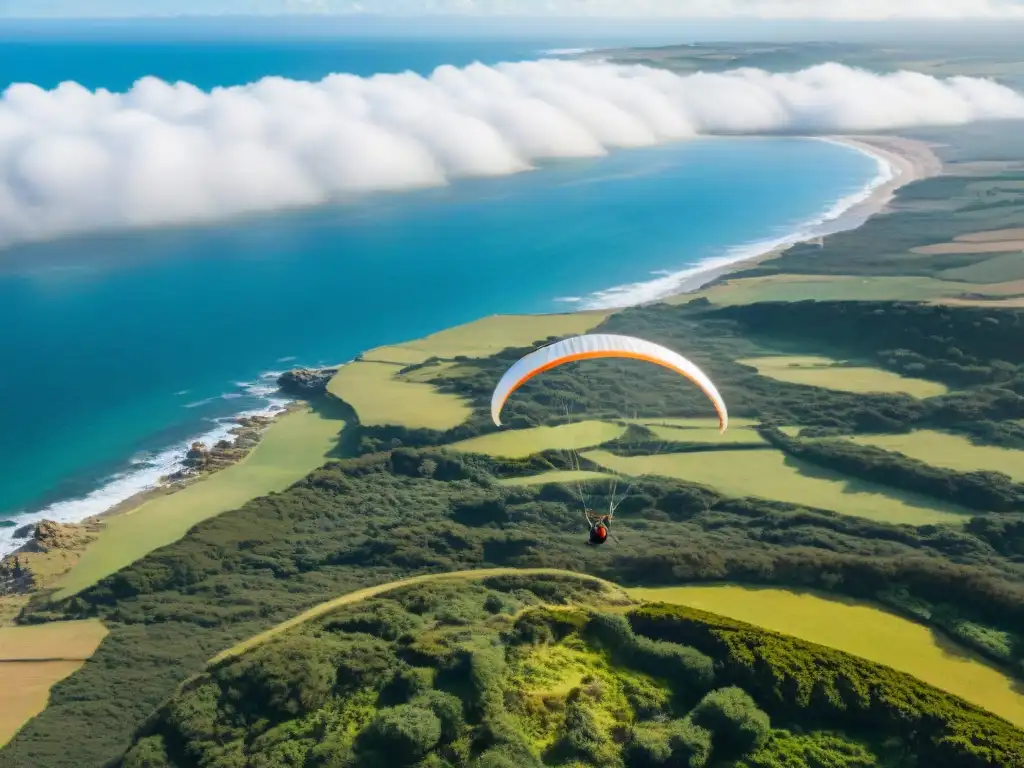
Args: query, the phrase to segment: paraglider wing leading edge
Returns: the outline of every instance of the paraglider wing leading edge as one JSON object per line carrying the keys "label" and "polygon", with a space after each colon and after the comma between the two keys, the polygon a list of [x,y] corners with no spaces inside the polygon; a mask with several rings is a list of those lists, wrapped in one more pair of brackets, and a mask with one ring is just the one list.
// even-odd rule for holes
{"label": "paraglider wing leading edge", "polygon": [[517,361],[502,377],[492,395],[491,414],[495,424],[501,427],[500,414],[509,397],[521,386],[535,376],[560,365],[580,360],[602,358],[625,358],[643,360],[671,370],[691,380],[712,402],[718,415],[720,432],[724,432],[728,425],[728,415],[725,403],[712,381],[693,363],[670,349],[646,340],[625,336],[606,334],[587,334],[566,339],[538,349]]}

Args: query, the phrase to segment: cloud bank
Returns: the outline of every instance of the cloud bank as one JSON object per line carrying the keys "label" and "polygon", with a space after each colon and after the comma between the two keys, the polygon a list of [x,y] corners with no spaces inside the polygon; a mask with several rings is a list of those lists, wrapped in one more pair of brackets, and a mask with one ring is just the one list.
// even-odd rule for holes
{"label": "cloud bank", "polygon": [[616,149],[648,146],[705,135],[756,134],[784,131],[827,133],[894,129],[918,125],[957,125],[983,119],[1024,118],[1024,95],[990,81],[960,76],[943,80],[912,72],[879,75],[831,63],[784,75],[752,69],[682,76],[649,67],[546,60],[494,66],[440,67],[428,78],[412,74],[371,76],[333,75],[314,83],[270,77],[249,85],[204,92],[188,84],[142,79],[127,93],[93,92],[69,82],[49,92],[25,83],[9,87],[0,99],[0,246],[104,229],[208,222],[242,214],[317,205],[361,194],[436,186],[464,177],[497,176],[525,171],[548,159],[599,156]]}

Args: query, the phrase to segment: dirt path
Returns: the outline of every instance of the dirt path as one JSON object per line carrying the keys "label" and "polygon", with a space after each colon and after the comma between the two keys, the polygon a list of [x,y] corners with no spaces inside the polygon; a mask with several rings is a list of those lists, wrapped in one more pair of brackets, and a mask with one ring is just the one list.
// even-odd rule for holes
{"label": "dirt path", "polygon": [[324,615],[340,607],[363,601],[400,588],[431,581],[451,579],[478,580],[496,576],[511,575],[533,576],[550,575],[568,576],[583,580],[597,582],[610,589],[621,590],[617,585],[593,576],[565,570],[541,568],[535,569],[505,568],[490,568],[415,576],[358,590],[315,606],[300,614],[215,656],[209,663],[213,664],[250,650],[277,635],[292,628]]}

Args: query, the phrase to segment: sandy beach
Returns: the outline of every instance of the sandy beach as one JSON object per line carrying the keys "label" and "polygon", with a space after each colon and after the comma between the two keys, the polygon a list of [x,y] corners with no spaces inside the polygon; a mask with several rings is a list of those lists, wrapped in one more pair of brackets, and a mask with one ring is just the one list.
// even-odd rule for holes
{"label": "sandy beach", "polygon": [[836,135],[823,137],[810,137],[846,145],[878,159],[889,167],[890,178],[874,187],[868,195],[805,236],[773,247],[745,258],[715,265],[674,276],[675,286],[667,284],[673,277],[666,278],[666,293],[653,303],[669,296],[691,293],[730,273],[779,255],[797,243],[811,241],[838,232],[858,228],[870,217],[888,211],[898,189],[915,181],[940,175],[943,171],[943,163],[927,143],[903,137],[884,135]]}

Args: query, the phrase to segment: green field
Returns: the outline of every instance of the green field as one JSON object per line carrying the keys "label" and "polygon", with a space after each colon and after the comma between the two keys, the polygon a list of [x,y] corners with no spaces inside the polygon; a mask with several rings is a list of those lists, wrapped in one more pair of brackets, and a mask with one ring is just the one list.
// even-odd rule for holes
{"label": "green field", "polygon": [[968,520],[968,512],[952,505],[856,480],[794,460],[776,450],[722,451],[623,457],[604,451],[589,451],[582,456],[614,472],[626,475],[658,475],[710,486],[728,495],[740,497],[751,496],[830,510],[844,514],[897,524],[920,525],[944,523],[958,525]]}
{"label": "green field", "polygon": [[1020,250],[1013,253],[1005,253],[968,266],[946,270],[939,274],[945,279],[984,284],[991,283],[999,283],[1024,279],[1024,251]]}
{"label": "green field", "polygon": [[763,588],[750,588],[730,585],[626,590],[634,599],[673,603],[709,611],[840,650],[897,669],[1001,716],[1019,726],[1024,726],[1024,693],[1018,683],[992,667],[975,654],[949,641],[925,627],[869,605],[803,592]]}
{"label": "green field", "polygon": [[669,442],[714,445],[764,445],[765,441],[754,429],[756,422],[748,419],[730,419],[729,426],[725,433],[720,433],[717,419],[679,418],[666,419],[640,419],[636,421],[649,429],[660,439]]}
{"label": "green field", "polygon": [[459,396],[439,392],[433,385],[398,379],[400,368],[397,364],[359,361],[343,366],[328,384],[328,391],[350,405],[356,412],[362,425],[367,426],[397,425],[406,427],[445,430],[456,427],[470,417],[472,410]]}
{"label": "green field", "polygon": [[927,380],[903,377],[895,373],[872,367],[852,366],[830,358],[818,356],[767,356],[740,360],[736,362],[755,368],[760,375],[786,382],[855,393],[868,393],[879,392],[902,393],[921,398],[925,398],[945,394],[948,390],[945,385]]}
{"label": "green field", "polygon": [[602,445],[619,437],[625,432],[626,426],[598,421],[584,421],[551,427],[542,426],[528,429],[508,430],[488,434],[452,444],[447,448],[461,452],[484,454],[501,458],[521,458],[550,450],[577,450]]}
{"label": "green field", "polygon": [[178,540],[194,525],[227,511],[235,509],[255,498],[284,490],[323,464],[338,447],[339,435],[345,424],[333,413],[308,407],[280,417],[267,431],[258,445],[245,459],[175,493],[153,499],[133,510],[109,518],[99,538],[89,546],[82,558],[56,585],[55,599],[63,599],[91,585],[158,548]]}
{"label": "green field", "polygon": [[474,358],[487,357],[507,348],[528,346],[547,337],[585,333],[602,322],[609,312],[582,312],[580,313],[540,315],[506,315],[490,316],[474,322],[448,329],[414,341],[374,349],[362,355],[361,360],[398,363],[404,365],[422,363],[431,358],[453,358],[459,356]]}
{"label": "green field", "polygon": [[965,436],[930,430],[920,430],[908,434],[890,435],[861,435],[845,438],[859,444],[873,446],[889,451],[898,452],[933,466],[967,472],[982,470],[1001,472],[1020,482],[1024,482],[1024,451],[990,446],[974,445]]}
{"label": "green field", "polygon": [[611,480],[613,476],[605,473],[590,471],[551,471],[534,475],[504,479],[500,481],[500,485],[515,487],[542,485],[553,483],[564,484],[598,481],[605,482]]}

